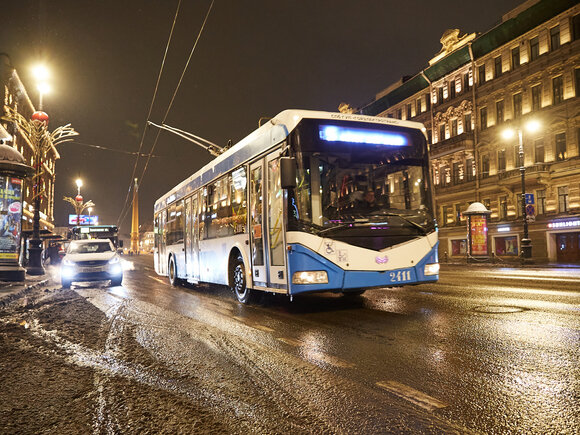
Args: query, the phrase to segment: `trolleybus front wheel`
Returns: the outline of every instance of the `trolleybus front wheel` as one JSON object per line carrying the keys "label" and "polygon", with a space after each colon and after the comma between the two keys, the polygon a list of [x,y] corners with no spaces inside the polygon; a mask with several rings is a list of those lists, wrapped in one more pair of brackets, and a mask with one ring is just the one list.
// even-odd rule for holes
{"label": "trolleybus front wheel", "polygon": [[171,255],[169,262],[168,269],[168,273],[169,281],[171,286],[177,286],[178,282],[176,266],[174,257],[172,256]]}
{"label": "trolleybus front wheel", "polygon": [[251,290],[247,287],[245,267],[243,260],[241,258],[237,258],[232,265],[231,271],[232,277],[231,281],[232,285],[232,289],[238,301],[245,304],[249,303],[253,298],[253,294]]}

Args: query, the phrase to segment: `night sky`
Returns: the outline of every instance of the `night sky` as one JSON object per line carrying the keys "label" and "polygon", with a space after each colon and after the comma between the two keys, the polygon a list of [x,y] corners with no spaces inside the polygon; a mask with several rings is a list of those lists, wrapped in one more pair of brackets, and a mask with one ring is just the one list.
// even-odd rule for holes
{"label": "night sky", "polygon": [[[403,75],[413,75],[428,66],[428,60],[442,49],[439,40],[446,29],[459,27],[463,33],[485,32],[501,21],[501,16],[522,2],[518,0],[465,1],[319,0],[267,1],[216,0],[202,35],[165,123],[224,145],[231,139],[235,143],[257,128],[259,117],[271,117],[287,108],[335,111],[342,101],[359,108]],[[83,178],[82,197],[95,201],[101,224],[117,224],[124,205],[137,155],[141,141],[178,0],[35,0],[1,0],[0,51],[9,55],[36,106],[39,102],[30,68],[41,60],[50,68],[52,92],[44,97],[44,109],[51,118],[50,129],[69,123],[80,133],[76,142],[59,145],[61,160],[57,161],[55,225],[66,226],[72,207],[61,198],[76,195],[75,178]],[[140,185],[139,196],[140,224],[151,226],[154,200],[211,160],[209,153],[170,133],[162,132]],[[162,121],[211,1],[183,0],[150,120],[157,123]],[[159,130],[152,128],[146,130],[142,151],[149,153]],[[130,233],[131,210],[121,222],[122,234]],[[140,179],[146,158],[140,158],[136,174]]]}

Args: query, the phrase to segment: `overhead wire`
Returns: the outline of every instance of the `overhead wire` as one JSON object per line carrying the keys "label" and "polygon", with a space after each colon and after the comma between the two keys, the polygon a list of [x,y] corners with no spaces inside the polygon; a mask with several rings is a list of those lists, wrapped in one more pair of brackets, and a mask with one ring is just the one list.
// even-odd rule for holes
{"label": "overhead wire", "polygon": [[[154,91],[147,116],[147,120],[149,120],[151,115],[156,98],[161,78],[164,68],[169,49],[179,12],[182,0],[179,0],[178,3],[173,21],[168,39],[166,45],[164,54],[158,75]],[[145,123],[140,142],[138,154],[135,160],[135,162],[130,180],[124,205],[119,215],[117,225],[120,229],[123,214],[127,208],[127,211],[132,201],[129,201],[131,191],[140,156],[141,154],[147,130],[147,123]]]}
{"label": "overhead wire", "polygon": [[[151,154],[145,153],[137,152],[111,148],[103,146],[81,142],[75,141],[72,141],[68,142],[64,142],[66,143],[84,146],[86,147],[90,147],[107,151],[111,151],[121,153],[132,155],[142,156],[145,157],[150,155]],[[153,157],[160,157],[162,156],[156,155],[151,155],[152,158]]]}
{"label": "overhead wire", "polygon": [[[189,56],[173,94],[170,102],[162,120],[162,124],[164,124],[168,116],[180,87],[191,60],[202,34],[212,9],[215,0],[212,0],[205,17],[194,44],[190,52]],[[158,130],[154,141],[139,180],[143,180],[151,158],[157,144],[161,131],[162,130]],[[124,215],[119,217],[118,224],[119,228],[121,223],[125,218],[130,207],[125,207]],[[130,187],[127,196],[126,204],[130,204],[128,200],[131,187]],[[149,121],[150,113],[149,113],[147,121]],[[134,174],[132,178],[133,180]]]}

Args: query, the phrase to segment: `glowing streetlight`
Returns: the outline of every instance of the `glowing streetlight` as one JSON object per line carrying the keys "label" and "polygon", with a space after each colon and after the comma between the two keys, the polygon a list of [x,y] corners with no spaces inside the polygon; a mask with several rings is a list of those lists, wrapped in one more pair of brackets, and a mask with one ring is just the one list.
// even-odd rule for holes
{"label": "glowing streetlight", "polygon": [[33,68],[33,75],[37,83],[37,89],[39,92],[39,110],[43,110],[43,95],[49,93],[51,89],[47,81],[50,76],[50,72],[46,66],[42,65],[38,65]]}
{"label": "glowing streetlight", "polygon": [[34,67],[32,71],[34,76],[36,80],[42,81],[46,80],[50,77],[50,73],[48,69],[45,65],[39,64]]}
{"label": "glowing streetlight", "polygon": [[74,181],[77,187],[77,196],[73,198],[71,197],[64,197],[63,200],[70,203],[74,208],[77,215],[77,226],[81,226],[80,216],[86,208],[90,210],[96,205],[90,200],[85,203],[80,191],[80,190],[83,185],[83,180],[79,178]]}
{"label": "glowing streetlight", "polygon": [[[519,142],[519,152],[521,180],[521,187],[522,191],[521,202],[521,208],[523,220],[523,237],[521,241],[521,253],[523,259],[528,259],[532,257],[532,246],[528,231],[528,221],[526,213],[525,174],[524,152],[523,141],[523,134],[522,126],[512,129],[508,128],[502,132],[502,137],[507,140],[512,139],[517,133]],[[528,132],[533,133],[539,131],[541,126],[539,122],[535,120],[531,120],[524,125],[523,128]]]}

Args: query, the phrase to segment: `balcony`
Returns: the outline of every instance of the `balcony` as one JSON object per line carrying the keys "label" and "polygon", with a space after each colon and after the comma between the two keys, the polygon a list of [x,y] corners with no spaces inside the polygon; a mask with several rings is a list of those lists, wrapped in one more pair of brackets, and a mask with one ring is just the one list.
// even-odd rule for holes
{"label": "balcony", "polygon": [[[499,172],[497,175],[500,184],[510,184],[516,182],[520,180],[521,176],[520,168],[516,168],[508,171]],[[538,178],[543,175],[548,173],[550,168],[550,163],[538,163],[531,166],[526,166],[525,169],[526,177],[534,177],[535,174]]]}
{"label": "balcony", "polygon": [[430,154],[430,158],[434,159],[455,153],[455,152],[473,149],[474,145],[474,132],[465,132],[461,134],[431,145]]}

